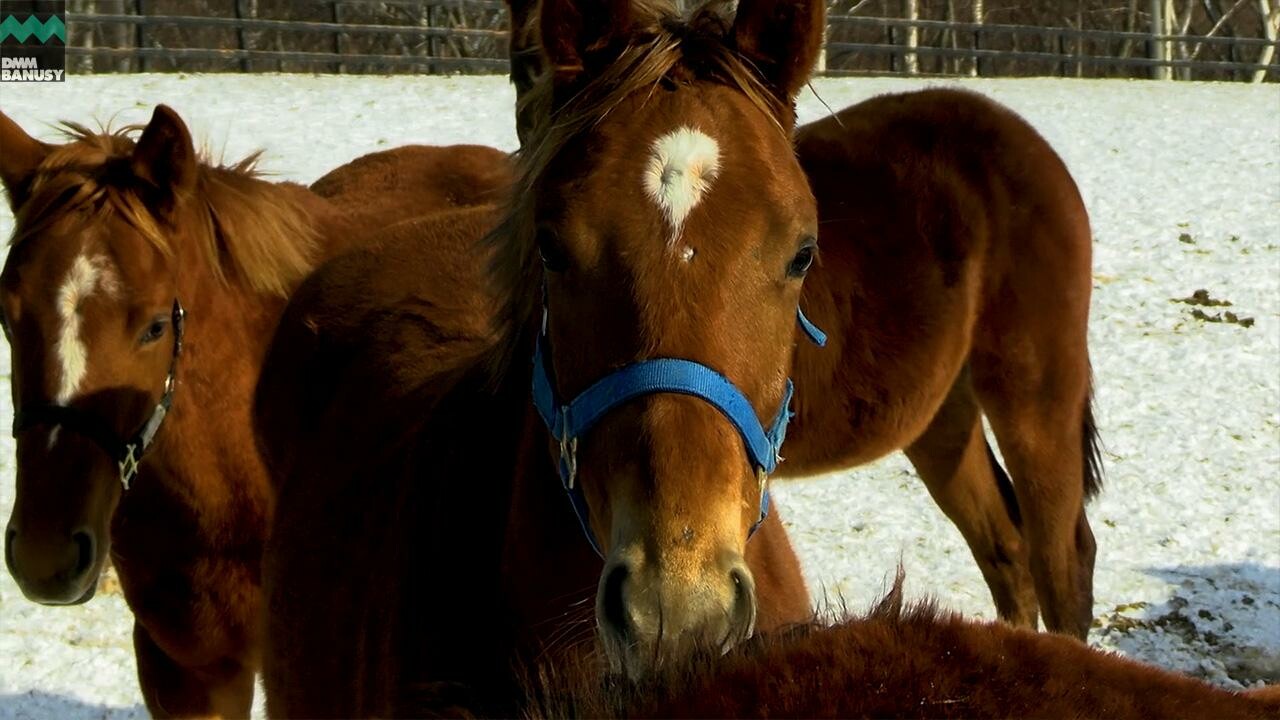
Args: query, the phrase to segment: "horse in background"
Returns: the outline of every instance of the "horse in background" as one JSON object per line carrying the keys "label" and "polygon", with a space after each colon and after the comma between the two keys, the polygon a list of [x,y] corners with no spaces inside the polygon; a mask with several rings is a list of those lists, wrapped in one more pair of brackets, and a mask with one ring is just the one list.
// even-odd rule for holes
{"label": "horse in background", "polygon": [[[1101,488],[1101,461],[1091,404],[1092,382],[1087,346],[1092,237],[1086,209],[1068,169],[1046,141],[1017,114],[976,94],[946,88],[875,97],[796,130],[795,151],[818,205],[817,260],[806,278],[800,305],[831,340],[825,349],[801,341],[791,359],[796,414],[776,478],[797,477],[855,467],[902,448],[937,504],[960,530],[984,576],[1000,617],[1017,626],[1036,628],[1042,615],[1046,628],[1085,639],[1092,619],[1092,578],[1096,547],[1083,505]],[[609,44],[631,20],[625,11],[586,13],[550,29],[539,19],[540,0],[510,0],[512,79],[517,91],[516,126],[525,152],[538,152],[552,94],[537,88],[561,85],[565,76],[588,75],[565,46],[565,27],[595,33],[596,45],[579,59],[601,65],[618,52]],[[981,427],[987,417],[1010,472],[999,465]],[[749,58],[760,49],[749,43],[738,50]],[[725,217],[708,208],[706,225]],[[562,222],[575,227],[583,221],[568,213]],[[573,308],[583,304],[578,296],[563,301]]]}
{"label": "horse in background", "polygon": [[1237,693],[1176,673],[1088,647],[1056,634],[1041,634],[995,622],[975,622],[941,610],[928,602],[903,606],[900,571],[893,590],[865,616],[849,618],[828,627],[814,622],[755,638],[725,655],[706,649],[640,683],[600,674],[598,664],[572,668],[537,667],[529,679],[532,717],[705,718],[788,717],[825,718],[1105,718],[1120,720],[1223,718],[1260,720],[1280,716],[1280,685]]}
{"label": "horse in background", "polygon": [[[174,111],[161,104],[135,142],[129,130],[101,134],[68,124],[69,142],[57,146],[38,141],[0,113],[0,174],[17,222],[0,283],[5,335],[11,347],[17,452],[16,500],[5,538],[6,565],[27,598],[55,606],[89,601],[109,554],[136,620],[133,634],[142,693],[154,716],[248,716],[261,652],[260,556],[274,502],[251,430],[250,401],[267,345],[288,296],[316,263],[366,241],[373,231],[416,213],[429,213],[500,192],[508,181],[507,156],[495,150],[464,148],[451,164],[449,148],[395,150],[333,171],[314,192],[294,183],[268,183],[258,178],[254,156],[234,165],[213,165],[198,156],[186,125]],[[392,204],[377,183],[387,177],[412,178],[416,187],[401,187]]]}

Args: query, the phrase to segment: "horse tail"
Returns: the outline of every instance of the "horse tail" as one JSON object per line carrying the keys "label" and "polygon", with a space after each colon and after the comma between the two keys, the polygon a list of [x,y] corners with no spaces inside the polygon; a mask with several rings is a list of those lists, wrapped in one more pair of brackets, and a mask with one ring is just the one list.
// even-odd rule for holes
{"label": "horse tail", "polygon": [[1086,501],[1095,497],[1102,488],[1103,476],[1101,445],[1093,411],[1093,387],[1091,379],[1085,400],[1082,422],[1081,442],[1084,463],[1083,472],[1084,496]]}

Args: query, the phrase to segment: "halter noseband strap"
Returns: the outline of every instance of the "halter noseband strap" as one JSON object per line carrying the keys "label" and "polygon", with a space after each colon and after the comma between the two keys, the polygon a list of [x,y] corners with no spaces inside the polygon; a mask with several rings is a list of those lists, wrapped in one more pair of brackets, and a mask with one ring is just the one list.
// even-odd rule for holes
{"label": "halter noseband strap", "polygon": [[[590,526],[586,501],[577,482],[577,441],[611,410],[637,397],[659,393],[683,394],[701,399],[719,410],[738,431],[758,479],[761,493],[759,517],[749,530],[749,538],[769,515],[770,499],[765,485],[768,476],[776,469],[789,420],[793,385],[788,377],[779,409],[766,430],[748,399],[730,380],[706,365],[685,359],[661,358],[639,361],[615,371],[598,380],[567,404],[562,404],[556,399],[551,376],[551,361],[546,333],[546,308],[544,300],[544,323],[535,345],[533,361],[533,398],[536,409],[560,447],[559,473],[575,514],[591,547],[603,557],[601,548]],[[807,336],[819,347],[826,345],[826,336],[797,309],[798,323]]]}
{"label": "halter noseband strap", "polygon": [[161,398],[146,420],[132,436],[123,440],[111,426],[100,416],[73,406],[50,404],[19,409],[15,415],[13,433],[15,438],[23,431],[38,426],[64,427],[93,441],[118,464],[120,481],[126,491],[138,473],[139,463],[154,439],[172,405],[178,359],[182,351],[185,311],[175,298],[172,313],[172,323],[174,339],[172,355]]}

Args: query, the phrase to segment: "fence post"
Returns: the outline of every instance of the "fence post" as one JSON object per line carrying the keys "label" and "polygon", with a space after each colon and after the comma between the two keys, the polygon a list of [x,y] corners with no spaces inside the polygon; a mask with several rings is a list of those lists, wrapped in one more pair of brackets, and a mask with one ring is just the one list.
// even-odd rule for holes
{"label": "fence post", "polygon": [[[247,51],[246,32],[242,24],[237,24],[237,40],[239,49],[243,52]],[[234,9],[236,19],[243,21],[245,14],[245,4],[248,0],[235,0]],[[242,55],[239,63],[241,72],[250,72],[250,62],[247,55]]]}
{"label": "fence post", "polygon": [[[434,74],[439,74],[439,66],[433,61],[439,57],[440,48],[439,43],[439,39],[436,35],[432,34],[428,36],[428,53],[432,60],[429,66],[429,73]],[[426,7],[426,21],[429,29],[435,29],[435,4],[429,1]]]}
{"label": "fence post", "polygon": [[1059,76],[1065,78],[1068,74],[1068,61],[1069,53],[1067,49],[1065,33],[1059,32],[1057,36],[1058,53],[1062,59],[1059,61]]}
{"label": "fence post", "polygon": [[[334,24],[342,24],[341,0],[333,0],[331,3],[331,18]],[[333,34],[333,45],[334,53],[340,57],[343,53],[343,46],[342,41],[343,33],[336,31]],[[335,64],[335,72],[338,74],[343,74],[345,70],[345,64],[339,59]]]}
{"label": "fence post", "polygon": [[[140,21],[135,27],[135,43],[138,48],[142,49],[147,47],[147,41],[146,26]],[[146,12],[144,0],[135,0],[135,14],[142,18],[146,17]],[[139,71],[146,72],[149,68],[148,61],[144,53],[139,52],[138,61]]]}

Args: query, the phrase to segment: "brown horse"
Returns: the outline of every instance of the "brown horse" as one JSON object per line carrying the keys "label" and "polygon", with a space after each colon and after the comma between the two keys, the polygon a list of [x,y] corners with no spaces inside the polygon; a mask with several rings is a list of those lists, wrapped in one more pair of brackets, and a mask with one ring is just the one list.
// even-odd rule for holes
{"label": "brown horse", "polygon": [[[822,3],[742,0],[731,22],[716,4],[683,21],[644,5],[548,0],[536,15],[549,68],[520,106],[527,121],[521,179],[490,245],[462,248],[463,261],[439,259],[443,244],[395,249],[389,260],[341,258],[312,277],[285,313],[260,383],[256,419],[282,494],[264,568],[270,606],[265,674],[270,711],[286,715],[375,715],[466,708],[466,689],[485,699],[481,712],[513,712],[512,665],[583,649],[593,611],[608,658],[638,676],[704,640],[726,647],[752,632],[807,618],[809,609],[796,562],[774,513],[753,536],[793,376],[797,416],[780,470],[793,476],[863,462],[904,445],[937,498],[970,538],[1006,618],[1030,626],[1042,604],[1049,627],[1082,636],[1088,626],[1093,549],[1081,502],[1096,483],[1084,332],[1088,306],[1090,237],[1079,195],[1060,160],[1035,132],[1009,111],[967,93],[935,92],[870,101],[835,120],[802,129],[795,155],[792,102],[821,46]],[[992,461],[979,425],[980,409],[990,416],[1018,486],[1016,493]],[[797,306],[832,333],[824,349],[797,340]],[[494,315],[461,319],[447,313],[495,307]],[[596,562],[578,524],[605,560]]]}
{"label": "brown horse", "polygon": [[[817,199],[822,253],[803,290],[805,311],[833,336],[827,350],[801,342],[793,358],[797,413],[779,476],[801,476],[856,466],[902,447],[940,507],[960,529],[981,568],[1001,617],[1018,626],[1035,627],[1041,611],[1049,629],[1085,638],[1091,619],[1094,541],[1082,504],[1100,488],[1100,461],[1092,412],[1086,329],[1090,292],[1091,235],[1085,208],[1069,172],[1047,143],[1022,118],[979,96],[949,89],[874,98],[797,131],[796,153]],[[512,78],[517,90],[517,128],[522,139],[533,135],[544,103],[531,80],[557,59],[538,56],[537,0],[512,0]],[[982,432],[982,414],[990,420],[1015,482],[998,465]]]}
{"label": "brown horse", "polygon": [[619,717],[714,718],[779,717],[834,718],[1097,718],[1144,720],[1148,718],[1280,718],[1280,685],[1241,694],[1082,645],[1056,634],[1040,634],[999,623],[971,622],[923,603],[903,608],[899,586],[865,617],[848,619],[832,627],[805,625],[757,638],[722,657],[704,652],[665,670],[661,676],[639,684],[601,677],[591,665],[574,672],[545,667],[533,682],[534,717]]}
{"label": "brown horse", "polygon": [[[400,217],[476,201],[507,183],[507,159],[498,150],[432,148],[380,154],[338,170],[317,185],[328,200],[300,185],[257,180],[252,159],[225,168],[199,160],[186,126],[172,110],[160,105],[136,143],[125,133],[97,134],[69,125],[70,143],[54,146],[35,140],[0,113],[0,175],[16,217],[16,230],[0,282],[0,303],[12,352],[18,494],[6,534],[5,562],[27,598],[48,604],[75,604],[91,599],[109,553],[135,617],[134,640],[143,695],[155,715],[248,715],[260,649],[260,555],[273,500],[251,432],[250,401],[268,340],[289,295],[314,264]],[[418,184],[400,190],[393,208],[378,183],[396,175]],[[450,184],[464,176],[474,181],[461,189],[430,184],[436,175]]]}

